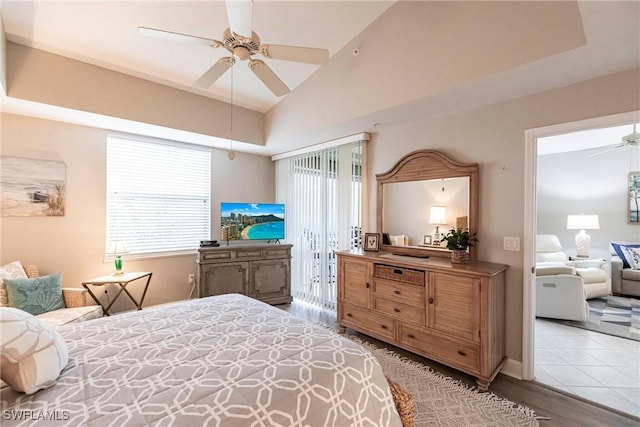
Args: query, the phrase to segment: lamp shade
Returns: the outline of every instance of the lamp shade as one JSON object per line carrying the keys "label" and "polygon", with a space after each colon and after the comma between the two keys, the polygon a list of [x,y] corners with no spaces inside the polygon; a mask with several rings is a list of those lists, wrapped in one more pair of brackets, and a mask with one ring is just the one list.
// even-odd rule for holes
{"label": "lamp shade", "polygon": [[120,255],[128,252],[128,249],[125,242],[121,240],[115,240],[110,243],[108,252],[109,254]]}
{"label": "lamp shade", "polygon": [[578,215],[567,215],[567,229],[583,230],[592,229],[599,229],[599,219],[598,215],[587,215],[582,214]]}
{"label": "lamp shade", "polygon": [[430,213],[429,224],[446,224],[446,210],[444,206],[434,206],[430,208]]}

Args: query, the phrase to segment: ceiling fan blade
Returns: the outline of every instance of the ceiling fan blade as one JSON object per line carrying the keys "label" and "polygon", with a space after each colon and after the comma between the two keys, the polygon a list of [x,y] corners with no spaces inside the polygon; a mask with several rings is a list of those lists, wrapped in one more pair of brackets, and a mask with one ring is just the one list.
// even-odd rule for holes
{"label": "ceiling fan blade", "polygon": [[327,49],[302,47],[270,44],[262,44],[260,47],[260,54],[268,58],[297,62],[321,65],[325,63],[329,58],[329,52]]}
{"label": "ceiling fan blade", "polygon": [[282,96],[290,92],[290,90],[280,79],[267,64],[260,60],[249,60],[249,67],[258,78],[278,97]]}
{"label": "ceiling fan blade", "polygon": [[220,59],[213,65],[194,83],[194,87],[195,86],[202,88],[207,88],[211,86],[218,79],[236,62],[232,57],[224,57]]}
{"label": "ceiling fan blade", "polygon": [[138,27],[138,32],[142,35],[171,40],[176,41],[209,46],[218,47],[222,46],[222,43],[216,40],[179,33],[156,29],[145,27]]}
{"label": "ceiling fan blade", "polygon": [[615,149],[623,147],[625,144],[616,144],[618,145],[611,146],[611,147],[586,156],[587,157],[593,157],[615,150]]}
{"label": "ceiling fan blade", "polygon": [[253,0],[225,0],[229,24],[231,31],[250,39],[252,35],[253,19]]}

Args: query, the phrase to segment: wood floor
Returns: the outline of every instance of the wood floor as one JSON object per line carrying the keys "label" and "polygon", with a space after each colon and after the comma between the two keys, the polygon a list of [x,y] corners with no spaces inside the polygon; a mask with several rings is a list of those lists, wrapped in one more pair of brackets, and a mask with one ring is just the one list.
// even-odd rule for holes
{"label": "wood floor", "polygon": [[[526,406],[534,410],[539,418],[541,427],[561,426],[602,427],[636,427],[640,426],[640,419],[630,417],[625,415],[552,389],[534,382],[518,380],[500,373],[491,384],[489,390],[499,396]],[[360,337],[380,347],[388,348],[403,356],[425,364],[442,373],[475,386],[475,378],[430,360],[353,331],[348,329],[347,333]],[[331,327],[337,327],[336,316],[334,312],[320,309],[294,300],[291,304],[276,306],[282,309],[308,321],[324,324]]]}

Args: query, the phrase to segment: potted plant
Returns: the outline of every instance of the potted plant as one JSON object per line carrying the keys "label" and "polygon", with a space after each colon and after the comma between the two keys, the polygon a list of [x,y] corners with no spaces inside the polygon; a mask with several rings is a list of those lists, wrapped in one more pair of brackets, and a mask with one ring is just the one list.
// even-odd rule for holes
{"label": "potted plant", "polygon": [[452,250],[452,263],[465,263],[468,248],[472,246],[473,242],[477,241],[474,234],[472,235],[468,230],[458,229],[451,229],[444,237],[447,249]]}

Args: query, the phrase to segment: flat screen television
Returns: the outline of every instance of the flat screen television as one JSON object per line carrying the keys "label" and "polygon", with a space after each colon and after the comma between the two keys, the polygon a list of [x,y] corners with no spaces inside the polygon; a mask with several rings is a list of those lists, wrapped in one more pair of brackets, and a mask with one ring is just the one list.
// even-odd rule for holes
{"label": "flat screen television", "polygon": [[223,202],[221,205],[221,222],[220,241],[239,240],[259,240],[276,241],[280,239],[284,239],[285,233],[285,208],[284,204],[251,203],[235,203]]}

